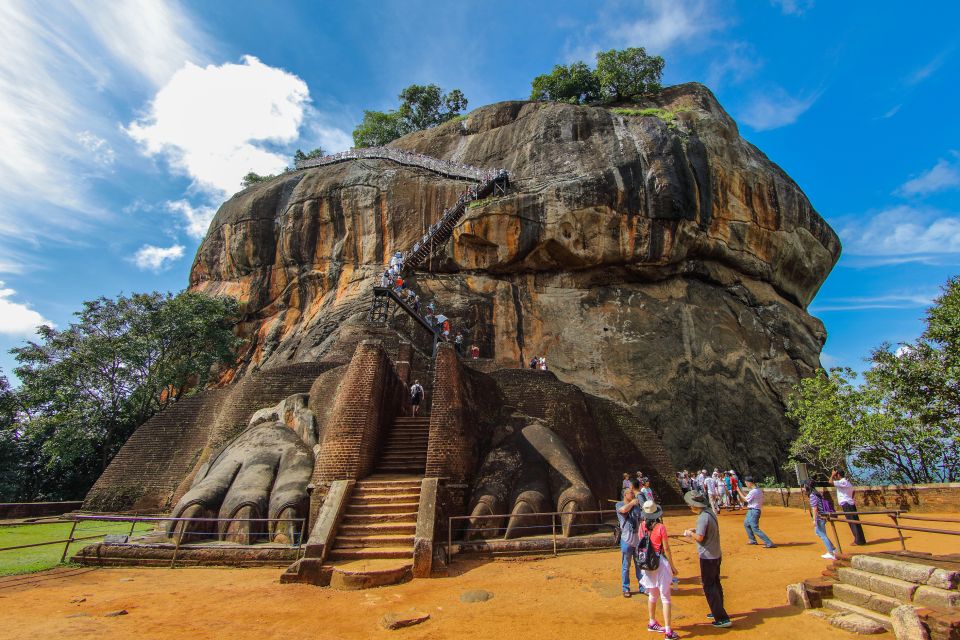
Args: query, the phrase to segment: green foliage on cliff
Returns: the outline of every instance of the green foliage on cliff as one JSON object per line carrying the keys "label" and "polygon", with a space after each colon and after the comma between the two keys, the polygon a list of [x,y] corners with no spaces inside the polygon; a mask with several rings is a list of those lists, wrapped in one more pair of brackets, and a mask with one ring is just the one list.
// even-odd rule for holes
{"label": "green foliage on cliff", "polygon": [[869,474],[873,480],[913,483],[952,482],[960,480],[960,277],[950,279],[926,315],[926,330],[915,342],[901,344],[895,351],[891,344],[883,344],[871,354],[871,365],[858,385],[851,369],[834,368],[828,373],[822,370],[797,385],[789,402],[787,415],[798,423],[799,434],[791,448],[791,460],[811,463],[821,469],[845,467],[848,460]]}
{"label": "green foliage on cliff", "polygon": [[0,455],[6,463],[0,469],[0,502],[81,498],[136,427],[165,406],[206,385],[217,366],[232,363],[237,342],[233,329],[237,308],[236,300],[186,292],[176,295],[154,293],[89,300],[76,315],[76,321],[63,330],[41,326],[38,340],[12,350],[19,364],[15,371],[23,384],[13,392],[4,385],[0,395],[5,411],[0,417]]}
{"label": "green foliage on cliff", "polygon": [[305,153],[300,149],[298,148],[294,154],[294,163],[301,162],[307,160],[324,156],[326,152],[322,147],[318,147]]}
{"label": "green foliage on cliff", "polygon": [[251,171],[242,178],[242,187],[245,188],[268,181],[276,177],[276,174],[261,175]]}
{"label": "green foliage on cliff", "polygon": [[531,100],[543,100],[583,104],[602,102],[617,102],[634,100],[660,91],[664,60],[659,56],[649,56],[643,47],[597,52],[595,69],[591,69],[585,62],[580,61],[567,65],[555,65],[551,73],[538,76],[532,81]]}
{"label": "green foliage on cliff", "polygon": [[398,97],[400,104],[396,110],[383,112],[379,111],[365,111],[363,121],[352,131],[355,147],[365,147],[382,146],[406,134],[432,127],[455,118],[466,109],[468,101],[460,89],[454,89],[444,95],[438,84],[419,85],[413,84],[402,90]]}

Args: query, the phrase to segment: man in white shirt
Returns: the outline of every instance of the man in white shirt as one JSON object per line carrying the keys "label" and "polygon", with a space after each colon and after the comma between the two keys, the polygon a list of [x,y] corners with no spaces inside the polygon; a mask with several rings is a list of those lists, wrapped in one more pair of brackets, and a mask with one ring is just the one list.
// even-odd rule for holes
{"label": "man in white shirt", "polygon": [[836,490],[837,498],[842,510],[847,514],[846,518],[855,540],[853,544],[858,546],[866,544],[864,533],[861,525],[854,522],[859,522],[854,495],[854,488],[852,484],[845,476],[844,472],[840,470],[833,470],[831,476],[831,481]]}
{"label": "man in white shirt", "polygon": [[717,479],[712,475],[706,477],[704,483],[711,508],[715,513],[718,512],[718,497],[719,497],[717,485]]}
{"label": "man in white shirt", "polygon": [[763,541],[765,548],[773,548],[776,546],[764,532],[760,529],[759,524],[762,509],[764,501],[764,492],[758,487],[757,487],[752,476],[745,476],[744,481],[750,492],[744,493],[741,487],[738,485],[737,490],[740,496],[747,504],[747,512],[744,521],[744,527],[747,533],[749,545],[757,545],[756,537],[758,537]]}

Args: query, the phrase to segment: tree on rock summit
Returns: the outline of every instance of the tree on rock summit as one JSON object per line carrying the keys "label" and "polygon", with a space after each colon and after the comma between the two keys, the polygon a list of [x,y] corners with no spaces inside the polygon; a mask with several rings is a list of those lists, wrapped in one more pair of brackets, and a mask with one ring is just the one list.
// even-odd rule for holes
{"label": "tree on rock summit", "polygon": [[358,147],[382,146],[402,136],[412,132],[426,129],[451,120],[466,109],[468,100],[459,89],[454,89],[445,95],[437,84],[419,85],[413,84],[402,90],[398,97],[401,103],[397,110],[389,111],[365,111],[363,120],[353,131],[354,144]]}
{"label": "tree on rock summit", "polygon": [[587,64],[581,61],[566,65],[556,65],[551,73],[538,76],[532,81],[531,100],[544,100],[582,104],[630,101],[661,91],[660,82],[665,62],[661,56],[649,56],[642,46],[618,50],[613,49],[596,54],[596,68],[592,71]]}

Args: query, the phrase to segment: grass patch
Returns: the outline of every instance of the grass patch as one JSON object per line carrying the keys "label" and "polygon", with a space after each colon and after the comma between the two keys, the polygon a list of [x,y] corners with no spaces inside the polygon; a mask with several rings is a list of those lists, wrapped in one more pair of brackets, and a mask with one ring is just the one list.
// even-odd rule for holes
{"label": "grass patch", "polygon": [[[23,549],[0,551],[0,576],[4,576],[41,571],[59,566],[65,543],[61,543]],[[68,539],[72,523],[56,521],[49,524],[21,526],[0,526],[0,549],[15,546]],[[131,523],[111,522],[85,521],[78,524],[73,537],[97,536],[97,538],[74,542],[68,550],[67,559],[84,546],[98,542],[106,534],[129,534]],[[142,533],[152,530],[153,525],[145,523],[138,523],[134,533]]]}
{"label": "grass patch", "polygon": [[689,111],[691,109],[683,108],[679,108],[675,110],[671,110],[660,108],[645,108],[641,109],[621,108],[613,108],[609,110],[619,115],[625,116],[642,117],[655,117],[664,121],[669,127],[673,128],[676,126],[677,114]]}

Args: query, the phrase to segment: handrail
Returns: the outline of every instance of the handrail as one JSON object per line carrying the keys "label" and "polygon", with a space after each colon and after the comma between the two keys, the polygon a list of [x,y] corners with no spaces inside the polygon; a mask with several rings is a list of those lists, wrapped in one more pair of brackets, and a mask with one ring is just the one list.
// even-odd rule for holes
{"label": "handrail", "polygon": [[[892,529],[896,529],[902,549],[907,550],[903,531],[907,531],[960,536],[960,530],[934,529],[935,528],[909,526],[900,524],[900,520],[905,519],[932,522],[938,522],[960,523],[960,519],[950,518],[941,518],[905,515],[899,510],[891,510],[887,511],[837,512],[821,514],[825,521],[829,522],[833,531],[838,551],[843,552],[836,526],[837,522]],[[865,515],[887,515],[895,522],[892,524],[862,520],[858,517]]]}
{"label": "handrail", "polygon": [[[298,557],[303,543],[303,528],[306,518],[193,518],[185,517],[92,515],[75,514],[61,520],[39,523],[24,523],[32,525],[73,523],[68,538],[37,543],[0,548],[0,552],[60,544],[64,544],[64,549],[60,559],[61,563],[65,562],[67,554],[71,545],[76,542],[101,538],[112,534],[106,533],[100,533],[96,535],[76,536],[78,524],[89,521],[98,522],[132,522],[128,536],[132,536],[138,523],[159,522],[260,522],[280,523],[293,522],[301,524],[300,535],[296,536],[297,540]],[[173,569],[185,533],[181,528],[176,537],[176,544],[170,565]]]}
{"label": "handrail", "polygon": [[[557,517],[571,517],[593,515],[616,514],[617,510],[596,510],[569,512],[543,512],[516,514],[520,516],[533,518],[547,516],[551,516],[551,524],[546,524],[519,526],[514,528],[525,529],[551,528],[553,544],[553,552],[556,556],[558,551],[557,536]],[[458,520],[485,520],[497,518],[509,518],[512,514],[487,514],[483,515],[448,516],[446,558],[448,566],[452,560],[451,550],[453,543],[453,521]],[[615,534],[613,544],[617,544],[619,525],[601,521],[601,522],[593,524],[576,525],[600,527],[607,526],[613,527]],[[501,530],[505,527],[492,527],[468,528],[471,531]],[[469,544],[468,540],[462,538],[456,542],[462,544]]]}
{"label": "handrail", "polygon": [[481,182],[490,180],[493,176],[507,173],[503,170],[491,171],[468,165],[440,159],[425,155],[387,147],[371,147],[367,148],[356,148],[346,151],[296,162],[294,170],[300,170],[339,163],[357,159],[387,159],[401,164],[423,168],[437,173]]}
{"label": "handrail", "polygon": [[394,300],[401,308],[424,328],[434,336],[439,332],[438,327],[432,326],[404,302],[391,288],[375,286],[373,290],[375,296],[386,296]]}

